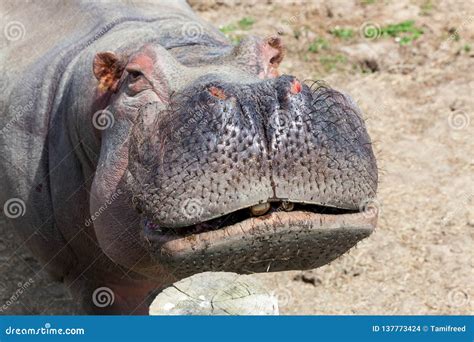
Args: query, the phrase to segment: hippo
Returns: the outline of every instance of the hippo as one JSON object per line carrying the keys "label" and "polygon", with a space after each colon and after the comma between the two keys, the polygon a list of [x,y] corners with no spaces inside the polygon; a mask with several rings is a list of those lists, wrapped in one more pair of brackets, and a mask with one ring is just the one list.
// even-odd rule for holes
{"label": "hippo", "polygon": [[[375,230],[377,216],[370,204],[376,200],[378,170],[371,142],[360,110],[350,96],[321,82],[312,82],[278,72],[285,53],[281,35],[262,37],[249,36],[234,44],[217,29],[200,19],[185,1],[63,2],[30,2],[25,5],[2,1],[5,24],[1,50],[0,197],[4,218],[35,257],[52,278],[63,283],[87,314],[145,314],[153,296],[174,282],[205,271],[245,273],[314,269],[338,258]],[[110,299],[104,304],[103,295]]]}

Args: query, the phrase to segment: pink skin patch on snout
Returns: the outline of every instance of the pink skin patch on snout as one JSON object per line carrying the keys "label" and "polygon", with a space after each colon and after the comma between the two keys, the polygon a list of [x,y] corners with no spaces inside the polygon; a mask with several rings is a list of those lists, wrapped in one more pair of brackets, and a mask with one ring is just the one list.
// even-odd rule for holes
{"label": "pink skin patch on snout", "polygon": [[295,95],[296,94],[300,93],[302,89],[302,86],[300,82],[296,79],[294,79],[291,84],[290,91],[290,93]]}
{"label": "pink skin patch on snout", "polygon": [[145,75],[150,75],[153,73],[154,67],[154,61],[151,57],[144,53],[135,56],[131,59],[128,66],[130,67],[134,67],[140,70],[142,70]]}

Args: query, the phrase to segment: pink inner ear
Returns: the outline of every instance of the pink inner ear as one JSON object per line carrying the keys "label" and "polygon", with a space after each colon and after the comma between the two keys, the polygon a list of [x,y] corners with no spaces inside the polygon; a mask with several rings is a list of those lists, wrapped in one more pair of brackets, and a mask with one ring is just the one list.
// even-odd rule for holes
{"label": "pink inner ear", "polygon": [[259,76],[261,78],[274,78],[279,76],[278,67],[281,62],[283,58],[283,46],[280,38],[276,37],[267,38],[261,46],[261,51],[264,70]]}

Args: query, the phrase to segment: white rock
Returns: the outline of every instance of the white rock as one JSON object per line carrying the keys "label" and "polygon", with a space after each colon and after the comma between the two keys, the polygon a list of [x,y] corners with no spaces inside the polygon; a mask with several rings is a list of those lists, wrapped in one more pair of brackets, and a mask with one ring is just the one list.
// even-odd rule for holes
{"label": "white rock", "polygon": [[277,298],[273,296],[258,282],[250,275],[239,275],[234,273],[224,272],[205,272],[184,279],[163,290],[154,300],[149,309],[150,315],[279,315]]}

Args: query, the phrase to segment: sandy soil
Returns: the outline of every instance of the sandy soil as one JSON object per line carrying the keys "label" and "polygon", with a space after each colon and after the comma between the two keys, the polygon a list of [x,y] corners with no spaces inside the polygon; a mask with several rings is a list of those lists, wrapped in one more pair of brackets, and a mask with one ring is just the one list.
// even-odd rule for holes
{"label": "sandy soil", "polygon": [[[467,1],[370,1],[311,2],[269,1],[256,5],[235,0],[227,2],[193,2],[193,6],[206,19],[221,27],[235,40],[246,34],[265,36],[281,33],[287,47],[286,57],[281,68],[281,72],[295,75],[301,79],[325,80],[332,86],[352,94],[366,115],[368,130],[373,139],[380,169],[379,199],[377,203],[380,218],[378,230],[349,253],[328,265],[312,271],[255,275],[279,296],[281,313],[295,314],[473,314],[474,283],[473,232],[474,223],[473,200],[473,136],[474,81],[472,68],[474,64],[474,3]],[[80,312],[62,285],[51,282],[46,275],[32,276],[39,267],[28,251],[17,242],[5,225],[0,225],[0,303],[12,302],[3,313],[46,314]],[[364,36],[363,29],[372,26],[381,33],[389,24],[397,24],[411,19],[424,32],[416,39],[404,44],[403,34],[398,38],[376,34],[374,39]],[[19,288],[24,288],[31,276],[34,280],[18,297],[12,300]]]}

